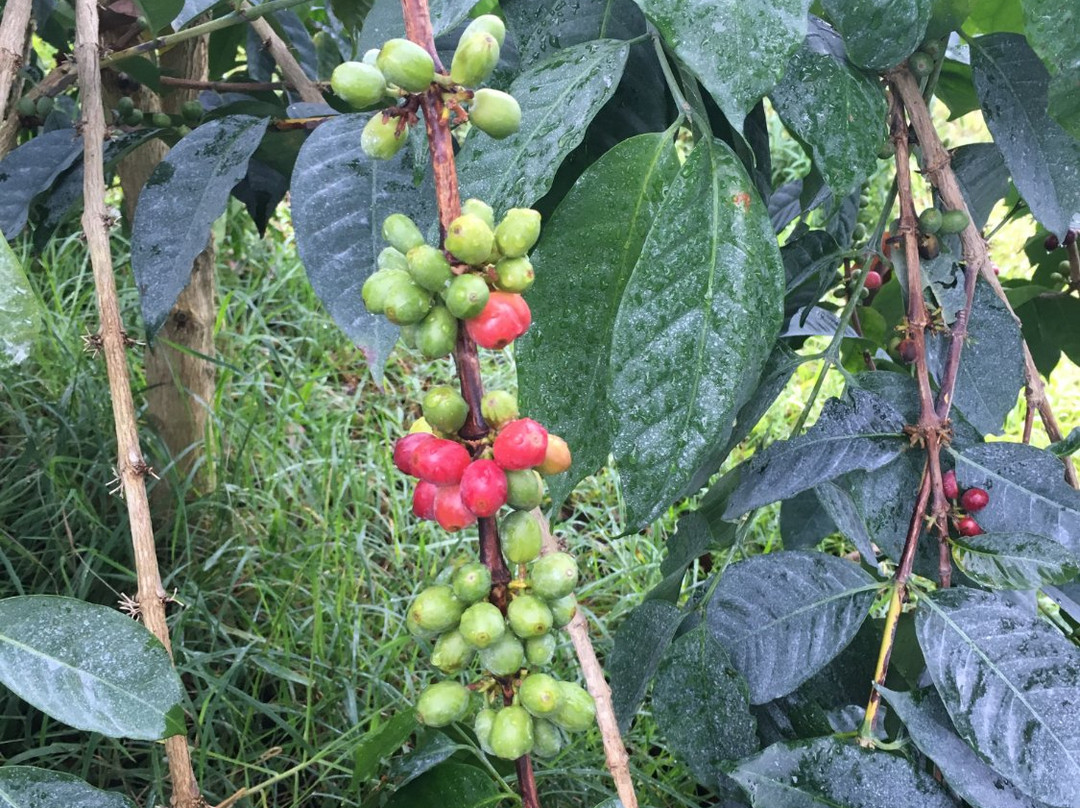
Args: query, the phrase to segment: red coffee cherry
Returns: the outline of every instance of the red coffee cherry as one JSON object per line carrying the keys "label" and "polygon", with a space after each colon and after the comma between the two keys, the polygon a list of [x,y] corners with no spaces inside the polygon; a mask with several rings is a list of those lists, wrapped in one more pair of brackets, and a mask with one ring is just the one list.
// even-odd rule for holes
{"label": "red coffee cherry", "polygon": [[488,301],[481,313],[465,322],[468,333],[479,346],[494,350],[502,349],[526,331],[531,323],[531,313],[527,304],[519,294],[499,291],[490,292]]}
{"label": "red coffee cherry", "polygon": [[412,507],[414,515],[423,520],[435,520],[435,515],[434,505],[436,495],[439,489],[436,485],[423,481],[419,481],[416,486],[413,493]]}
{"label": "red coffee cherry", "polygon": [[982,509],[989,503],[989,496],[987,492],[980,488],[971,488],[964,492],[960,501],[963,508],[969,512],[974,512]]}
{"label": "red coffee cherry", "polygon": [[433,484],[441,486],[458,484],[465,470],[472,461],[467,449],[462,445],[450,440],[435,438],[420,444],[413,456],[413,470],[420,479]]}
{"label": "red coffee cherry", "polygon": [[1051,233],[1044,239],[1044,249],[1048,252],[1052,252],[1060,247],[1060,243],[1056,234]]}
{"label": "red coffee cherry", "polygon": [[398,439],[395,444],[393,456],[394,465],[401,471],[410,476],[417,476],[414,465],[416,451],[420,445],[434,439],[433,434],[419,432],[406,435]]}
{"label": "red coffee cherry", "polygon": [[466,507],[478,517],[488,517],[493,515],[507,502],[508,484],[505,472],[498,464],[491,460],[482,459],[472,462],[466,469],[460,481],[460,496]]}
{"label": "red coffee cherry", "polygon": [[438,487],[434,500],[434,516],[439,525],[449,532],[455,532],[476,523],[476,515],[467,508],[461,497],[459,485]]}
{"label": "red coffee cherry", "polygon": [[549,434],[545,457],[542,463],[536,467],[541,474],[552,475],[567,471],[573,462],[570,450],[565,440],[555,434]]}
{"label": "red coffee cherry", "polygon": [[902,361],[909,364],[915,361],[917,354],[917,348],[914,340],[905,337],[897,346],[897,351]]}
{"label": "red coffee cherry", "polygon": [[880,274],[877,271],[871,270],[867,274],[864,283],[864,288],[874,291],[880,288],[882,284],[882,279]]}
{"label": "red coffee cherry", "polygon": [[970,517],[964,517],[957,522],[957,531],[961,536],[970,537],[980,535],[983,531],[976,521]]}
{"label": "red coffee cherry", "polygon": [[943,487],[946,498],[950,500],[955,500],[959,494],[958,484],[956,478],[956,474],[954,470],[948,470],[943,476]]}
{"label": "red coffee cherry", "polygon": [[528,418],[522,418],[506,424],[496,437],[493,446],[494,461],[502,468],[508,470],[521,470],[540,465],[545,460],[548,442],[548,434],[545,428],[537,422]]}

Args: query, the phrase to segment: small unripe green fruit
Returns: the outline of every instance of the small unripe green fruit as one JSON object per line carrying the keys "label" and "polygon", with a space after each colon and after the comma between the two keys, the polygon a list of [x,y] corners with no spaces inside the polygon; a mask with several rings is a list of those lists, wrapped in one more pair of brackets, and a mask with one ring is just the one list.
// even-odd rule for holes
{"label": "small unripe green fruit", "polygon": [[938,210],[934,208],[929,208],[922,211],[919,217],[919,227],[922,232],[928,234],[936,234],[941,228],[943,220],[943,214]]}
{"label": "small unripe green fruit", "polygon": [[484,88],[476,91],[469,111],[469,120],[474,126],[495,139],[503,139],[517,132],[521,122],[521,110],[517,101],[510,94],[488,88]]}
{"label": "small unripe green fruit", "polygon": [[493,232],[495,228],[494,212],[491,206],[479,199],[475,198],[470,198],[463,201],[461,205],[461,210],[462,214],[471,214],[483,220]]}
{"label": "small unripe green fruit", "polygon": [[577,601],[573,593],[560,598],[548,601],[548,606],[552,613],[554,627],[559,628],[564,627],[570,623],[577,611]]}
{"label": "small unripe green fruit", "polygon": [[449,355],[454,349],[456,344],[458,331],[458,321],[445,306],[435,305],[416,327],[415,346],[426,359],[437,359]]}
{"label": "small unripe green fruit", "polygon": [[376,264],[380,270],[390,268],[403,271],[408,272],[409,266],[406,256],[394,247],[385,247],[379,254]]}
{"label": "small unripe green fruit", "polygon": [[490,254],[494,241],[494,235],[491,229],[480,217],[470,214],[464,214],[455,219],[449,226],[445,240],[445,246],[456,258],[466,264],[475,265],[482,263]]}
{"label": "small unripe green fruit", "polygon": [[434,64],[432,58],[424,48],[406,39],[394,38],[384,43],[376,60],[376,65],[388,82],[397,86],[410,93],[417,93],[425,91],[434,79]]}
{"label": "small unripe green fruit", "polygon": [[417,284],[430,291],[435,292],[442,290],[454,276],[449,262],[440,250],[425,243],[408,250],[407,260],[410,273]]}
{"label": "small unripe green fruit", "polygon": [[492,35],[496,40],[500,47],[504,44],[505,38],[505,25],[502,19],[495,15],[490,14],[486,14],[478,17],[470,22],[463,33],[463,37],[477,31],[481,31]]}
{"label": "small unripe green fruit", "polygon": [[538,559],[533,565],[530,573],[530,577],[534,593],[546,600],[553,600],[570,595],[578,581],[579,572],[576,562],[573,557],[566,553],[552,553]]}
{"label": "small unripe green fruit", "polygon": [[521,208],[515,208],[507,211],[495,232],[497,244],[504,256],[512,258],[524,256],[535,244],[539,237],[541,226],[541,217],[539,212],[531,209]]}
{"label": "small unripe green fruit", "polygon": [[888,140],[879,148],[877,155],[879,159],[886,160],[891,159],[895,154],[896,149],[894,141]]}
{"label": "small unripe green fruit", "polygon": [[561,706],[563,699],[562,692],[556,679],[548,674],[540,673],[532,673],[522,681],[518,692],[521,705],[532,715],[541,718],[546,717],[553,713]]}
{"label": "small unripe green fruit", "polygon": [[486,648],[480,651],[479,656],[482,666],[494,675],[499,676],[508,676],[518,672],[524,663],[524,648],[520,640],[510,632],[505,632],[502,637]]}
{"label": "small unripe green fruit", "polygon": [[578,685],[574,683],[559,681],[558,685],[562,695],[562,701],[557,711],[549,717],[556,725],[569,732],[578,732],[586,730],[595,723],[595,702],[589,693]]}
{"label": "small unripe green fruit", "polygon": [[393,323],[399,325],[410,325],[420,322],[430,310],[432,303],[430,294],[410,281],[408,284],[397,284],[390,288],[384,301],[384,315]]}
{"label": "small unripe green fruit", "polygon": [[911,71],[917,78],[924,78],[930,75],[933,70],[934,64],[934,60],[929,54],[919,51],[917,51],[908,58],[908,64]]}
{"label": "small unripe green fruit", "polygon": [[133,99],[128,96],[124,96],[117,100],[117,112],[123,115],[130,113],[135,107]]}
{"label": "small unripe green fruit", "polygon": [[953,234],[959,233],[967,227],[970,221],[966,212],[961,210],[950,210],[943,213],[940,233]]}
{"label": "small unripe green fruit", "polygon": [[512,631],[518,636],[524,639],[541,636],[549,632],[552,626],[552,614],[546,603],[539,598],[532,595],[520,595],[511,601],[507,609],[507,620]]}
{"label": "small unripe green fruit", "polygon": [[386,217],[382,226],[382,237],[393,247],[407,256],[411,250],[425,244],[424,238],[418,226],[405,214],[395,213]]}
{"label": "small unripe green fruit", "polygon": [[462,719],[468,711],[471,692],[462,684],[452,681],[442,681],[428,687],[421,694],[416,705],[416,716],[421,723],[433,727],[443,727]]}
{"label": "small unripe green fruit", "polygon": [[495,710],[486,708],[479,711],[476,716],[474,722],[474,731],[481,747],[487,754],[495,754],[490,746],[490,736],[496,714]]}
{"label": "small unripe green fruit", "polygon": [[381,101],[386,91],[386,80],[381,71],[375,66],[355,61],[347,61],[337,66],[331,76],[331,88],[336,95],[351,106],[359,109],[371,106]]}
{"label": "small unripe green fruit", "polygon": [[518,403],[516,397],[506,391],[496,390],[487,392],[481,400],[481,409],[483,417],[488,424],[496,429],[509,422],[519,417]]}
{"label": "small unripe green fruit", "polygon": [[455,317],[465,320],[478,316],[486,306],[490,295],[490,291],[485,281],[477,275],[471,274],[462,274],[452,280],[445,294],[444,298],[447,308]]}
{"label": "small unripe green fruit", "polygon": [[522,706],[508,706],[498,711],[494,719],[489,738],[489,744],[494,754],[503,759],[513,760],[527,754],[532,750],[534,743],[533,719]]}
{"label": "small unripe green fruit", "polygon": [[555,757],[561,749],[563,744],[563,737],[558,727],[550,721],[540,718],[534,718],[533,726],[534,732],[534,745],[531,753],[536,757],[545,758]]}
{"label": "small unripe green fruit", "polygon": [[459,627],[464,638],[473,648],[484,649],[489,647],[500,639],[505,632],[506,624],[503,616],[498,607],[486,601],[480,601],[467,608],[462,614]]}
{"label": "small unripe green fruit", "polygon": [[452,59],[450,78],[454,83],[470,88],[480,85],[491,75],[499,60],[500,46],[495,37],[488,33],[480,31],[462,34]]}
{"label": "small unripe green fruit", "polygon": [[480,562],[471,562],[464,565],[454,573],[452,580],[453,593],[463,602],[470,604],[485,598],[490,592],[492,580],[490,570]]}
{"label": "small unripe green fruit", "polygon": [[361,134],[361,147],[365,154],[374,159],[387,160],[396,155],[405,144],[408,134],[408,127],[404,126],[398,132],[399,118],[386,116],[381,113],[375,113],[365,126]]}
{"label": "small unripe green fruit", "polygon": [[538,521],[527,511],[518,510],[503,518],[500,525],[503,553],[509,563],[525,564],[539,557],[542,542],[542,533]]}
{"label": "small unripe green fruit", "polygon": [[383,314],[385,306],[385,301],[391,290],[398,286],[411,284],[411,279],[408,273],[399,269],[380,269],[365,280],[361,292],[364,304],[368,311],[374,314]]}
{"label": "small unripe green fruit", "polygon": [[423,416],[434,428],[444,433],[454,433],[463,426],[468,416],[469,408],[465,400],[458,391],[448,386],[437,386],[428,391],[425,395],[422,404]]}
{"label": "small unripe green fruit", "polygon": [[454,629],[458,625],[463,609],[462,603],[455,597],[450,587],[440,585],[427,588],[419,593],[410,606],[406,618],[408,630],[416,636],[430,637]]}
{"label": "small unripe green fruit", "polygon": [[533,285],[534,279],[534,271],[533,266],[527,257],[518,257],[514,258],[504,257],[495,264],[496,285],[499,290],[510,292],[523,293]]}
{"label": "small unripe green fruit", "polygon": [[54,107],[54,101],[52,97],[48,96],[42,96],[37,100],[36,107],[37,116],[43,118],[47,117]]}
{"label": "small unripe green fruit", "polygon": [[542,667],[548,665],[554,657],[557,645],[557,641],[554,635],[550,632],[541,636],[530,638],[525,641],[525,654],[529,667]]}
{"label": "small unripe green fruit", "polygon": [[181,114],[184,119],[190,123],[198,123],[202,118],[204,113],[201,103],[195,100],[184,102],[181,108]]}
{"label": "small unripe green fruit", "polygon": [[508,485],[507,503],[511,508],[521,511],[527,511],[540,506],[543,500],[544,484],[540,475],[534,469],[505,471]]}
{"label": "small unripe green fruit", "polygon": [[171,116],[166,113],[159,112],[153,114],[151,118],[151,122],[154,127],[163,128],[171,127],[173,122]]}
{"label": "small unripe green fruit", "polygon": [[175,131],[181,138],[186,136],[191,133],[192,129],[186,125],[182,125],[177,127]]}
{"label": "small unripe green fruit", "polygon": [[136,108],[123,115],[122,119],[124,124],[132,127],[142,125],[144,116],[142,109]]}
{"label": "small unripe green fruit", "polygon": [[432,664],[441,671],[448,674],[457,673],[467,665],[475,653],[475,649],[467,642],[460,630],[453,630],[441,634],[436,641],[431,658]]}
{"label": "small unripe green fruit", "polygon": [[36,114],[36,102],[32,99],[27,97],[23,97],[18,100],[16,107],[17,111],[20,116],[25,118],[34,117]]}
{"label": "small unripe green fruit", "polygon": [[373,48],[366,51],[362,57],[362,63],[373,66],[377,66],[377,61],[380,50],[377,48]]}

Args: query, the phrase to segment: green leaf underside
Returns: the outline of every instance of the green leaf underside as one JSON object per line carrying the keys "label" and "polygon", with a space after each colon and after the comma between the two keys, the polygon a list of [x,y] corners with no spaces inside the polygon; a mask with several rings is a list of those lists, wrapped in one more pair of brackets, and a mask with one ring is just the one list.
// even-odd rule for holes
{"label": "green leaf underside", "polygon": [[0,231],[6,239],[12,240],[24,227],[30,205],[34,197],[50,188],[55,180],[82,155],[82,139],[71,129],[59,129],[38,136],[8,153],[0,163]]}
{"label": "green leaf underside", "polygon": [[734,665],[748,680],[752,704],[761,704],[791,692],[827,664],[851,641],[869,611],[878,583],[855,564],[818,552],[784,551],[746,559],[727,568],[707,608],[707,619],[710,629],[730,653]]}
{"label": "green leaf underside", "polygon": [[131,263],[138,287],[147,334],[151,337],[163,325],[177,298],[190,281],[193,260],[208,244],[211,225],[224,212],[231,189],[245,176],[249,159],[261,141],[269,119],[235,114],[206,122],[176,144],[147,180],[139,195],[134,221],[131,245]]}
{"label": "green leaf underside", "polygon": [[674,605],[665,601],[646,600],[629,613],[614,635],[614,645],[604,667],[610,681],[613,705],[620,728],[624,733],[628,728],[644,698],[647,688],[682,621],[683,613]]}
{"label": "green leaf underside", "polygon": [[806,433],[789,440],[775,442],[742,465],[738,486],[732,496],[724,516],[731,519],[770,502],[782,500],[851,471],[876,469],[888,463],[900,454],[908,443],[901,436],[905,422],[903,416],[886,400],[865,390],[850,388],[843,398],[829,399],[816,423]]}
{"label": "green leaf underside", "polygon": [[741,163],[724,143],[701,141],[687,158],[659,209],[620,302],[612,336],[610,401],[618,419],[614,449],[631,529],[652,520],[681,491],[700,466],[729,435],[743,395],[757,385],[782,320],[783,268],[767,213]]}
{"label": "green leaf underside", "polygon": [[1009,176],[1000,152],[993,143],[973,143],[960,146],[951,151],[951,164],[969,211],[976,226],[981,229],[985,226],[994,207],[1010,190]]}
{"label": "green leaf underside", "polygon": [[6,241],[0,237],[0,368],[9,362],[19,364],[28,357],[32,345],[41,328],[41,307],[19,260]]}
{"label": "green leaf underside", "polygon": [[916,614],[916,629],[931,677],[957,731],[990,766],[1029,796],[1061,808],[1075,807],[1080,789],[1080,651],[1052,626],[994,594],[958,587],[921,598]]}
{"label": "green leaf underside", "polygon": [[918,48],[924,37],[932,6],[931,0],[823,0],[822,4],[831,21],[843,38],[848,57],[855,65],[876,72],[882,72],[899,64]]}
{"label": "green leaf underside", "polygon": [[461,198],[479,197],[500,212],[515,207],[529,207],[547,193],[562,161],[581,141],[590,122],[611,97],[620,81],[630,47],[623,41],[604,39],[583,43],[557,52],[548,59],[530,68],[515,79],[508,91],[521,105],[521,125],[518,132],[502,140],[495,140],[478,131],[471,133],[457,159]]}
{"label": "green leaf underside", "polygon": [[774,87],[786,68],[788,59],[806,36],[810,0],[635,0],[675,53],[697,76],[735,128],[741,131],[743,119],[759,100]]}
{"label": "green leaf underside", "polygon": [[827,737],[804,741],[774,744],[758,755],[740,764],[731,774],[747,794],[754,808],[883,808],[887,806],[908,806],[922,808],[954,808],[955,804],[929,774],[917,769],[905,758],[882,751],[865,749],[850,741]]}
{"label": "green leaf underside", "polygon": [[0,681],[24,700],[52,717],[77,729],[98,732],[109,737],[154,740],[184,732],[183,704],[186,696],[166,650],[145,627],[114,610],[69,598],[42,595],[14,597],[0,601]]}
{"label": "green leaf underside", "polygon": [[756,722],[749,710],[746,683],[732,665],[725,649],[713,637],[705,625],[699,625],[678,639],[668,648],[659,668],[652,698],[653,714],[658,728],[673,751],[686,762],[697,780],[706,786],[715,787],[722,781],[724,762],[744,757],[757,749]]}
{"label": "green leaf underside", "polygon": [[615,417],[607,396],[612,333],[621,295],[667,188],[678,169],[673,138],[662,133],[634,137],[613,148],[586,170],[555,211],[531,260],[542,269],[527,297],[535,322],[515,346],[522,411],[530,413],[573,446],[573,465],[567,473],[547,480],[553,503],[559,503],[581,479],[605,464],[611,451]]}
{"label": "green leaf underside", "polygon": [[0,808],[134,808],[133,804],[123,795],[98,789],[78,777],[63,773],[29,766],[0,766]]}
{"label": "green leaf underside", "polygon": [[1080,556],[1080,494],[1063,480],[1064,469],[1060,460],[1047,451],[1023,444],[1001,442],[972,446],[959,453],[953,452],[958,482],[962,488],[980,487],[989,493],[989,504],[975,515],[983,531],[993,533],[1029,532],[1054,540],[1075,556]]}
{"label": "green leaf underside", "polygon": [[958,567],[969,577],[981,585],[998,589],[1036,589],[1049,584],[1061,584],[1070,581],[1080,573],[1080,564],[1075,557],[1055,541],[1030,533],[984,533],[973,537],[960,536],[952,539],[952,556]]}
{"label": "green leaf underside", "polygon": [[1058,0],[1023,0],[1024,31],[1028,41],[1050,74],[1048,112],[1075,139],[1080,140],[1080,48],[1080,9],[1073,3],[1062,3]]}

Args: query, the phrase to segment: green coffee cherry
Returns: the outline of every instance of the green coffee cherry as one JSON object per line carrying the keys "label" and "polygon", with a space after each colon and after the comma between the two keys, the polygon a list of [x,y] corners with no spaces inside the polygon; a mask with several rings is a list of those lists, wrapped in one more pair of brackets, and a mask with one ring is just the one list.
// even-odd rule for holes
{"label": "green coffee cherry", "polygon": [[471,660],[475,653],[474,649],[466,640],[460,630],[453,630],[441,634],[436,641],[431,658],[432,664],[441,671],[448,674],[456,673],[463,669]]}
{"label": "green coffee cherry", "polygon": [[480,562],[472,562],[464,565],[454,573],[452,580],[453,591],[457,598],[464,603],[470,604],[485,598],[490,592],[492,580],[490,570]]}
{"label": "green coffee cherry", "polygon": [[361,109],[374,105],[382,100],[386,91],[386,80],[381,71],[375,66],[355,61],[348,61],[336,66],[331,77],[331,87],[334,93],[353,108]]}
{"label": "green coffee cherry", "polygon": [[191,100],[184,103],[181,108],[181,115],[186,122],[193,123],[198,123],[204,115],[204,111],[199,101],[195,100]]}
{"label": "green coffee cherry", "polygon": [[478,31],[487,33],[494,37],[500,47],[504,44],[505,38],[505,25],[500,17],[494,15],[486,14],[478,17],[469,23],[462,36],[464,37]]}
{"label": "green coffee cherry", "polygon": [[462,214],[471,214],[483,220],[493,232],[495,228],[494,212],[491,206],[479,199],[474,198],[470,198],[463,201],[461,205]]}
{"label": "green coffee cherry", "polygon": [[558,685],[562,695],[562,701],[559,707],[550,719],[561,728],[569,732],[579,732],[589,729],[595,722],[595,703],[590,694],[578,685],[574,683],[559,681]]}
{"label": "green coffee cherry", "polygon": [[38,117],[43,118],[47,117],[54,107],[54,101],[52,97],[48,96],[42,96],[37,100],[36,107],[36,112]]}
{"label": "green coffee cherry", "polygon": [[548,665],[553,658],[557,647],[556,635],[549,633],[536,637],[530,638],[525,641],[525,654],[528,665],[532,667],[542,667]]}
{"label": "green coffee cherry", "polygon": [[967,227],[970,221],[967,213],[961,210],[951,210],[943,213],[940,232],[946,234],[954,234],[959,233]]}
{"label": "green coffee cherry", "polygon": [[18,100],[16,107],[18,113],[21,117],[28,118],[36,116],[36,102],[32,99],[27,97],[23,97]]}
{"label": "green coffee cherry", "polygon": [[495,263],[496,285],[500,290],[509,292],[522,293],[529,289],[534,283],[534,269],[528,258],[524,257],[515,258],[503,258]]}
{"label": "green coffee cherry", "polygon": [[384,315],[393,323],[399,325],[410,325],[420,322],[427,314],[431,308],[432,302],[430,294],[410,281],[408,284],[396,284],[389,289],[384,300]]}
{"label": "green coffee cherry", "polygon": [[185,137],[192,132],[192,128],[186,125],[181,125],[175,129],[176,133],[182,138]]}
{"label": "green coffee cherry", "polygon": [[416,636],[429,637],[454,629],[458,625],[463,609],[461,602],[455,597],[450,587],[441,585],[427,588],[419,593],[408,610],[406,620],[408,630]]}
{"label": "green coffee cherry", "polygon": [[532,750],[534,742],[533,719],[522,706],[508,706],[498,711],[493,722],[488,742],[494,754],[501,758],[512,760],[527,754]]}
{"label": "green coffee cherry", "polygon": [[503,616],[498,607],[486,601],[480,601],[467,608],[462,614],[459,629],[466,641],[473,647],[479,649],[484,649],[489,647],[500,639],[505,632],[506,624]]}
{"label": "green coffee cherry", "polygon": [[134,127],[142,124],[144,116],[143,112],[140,108],[135,108],[121,117],[124,124]]}
{"label": "green coffee cherry", "polygon": [[446,433],[454,433],[463,426],[468,416],[469,408],[465,400],[459,392],[450,386],[437,386],[428,391],[424,397],[422,405],[423,415],[427,422],[440,431]]}
{"label": "green coffee cherry", "polygon": [[943,214],[938,210],[934,208],[929,208],[922,211],[919,217],[919,228],[923,233],[930,234],[935,234],[939,232],[942,226],[943,220]]}
{"label": "green coffee cherry", "polygon": [[380,270],[390,268],[403,271],[408,272],[409,268],[409,264],[405,255],[401,252],[393,247],[386,247],[380,253],[377,259],[376,265]]}
{"label": "green coffee cherry", "polygon": [[417,349],[416,334],[419,325],[399,326],[399,338],[402,344],[411,349]]}
{"label": "green coffee cherry", "polygon": [[541,217],[538,211],[522,208],[515,208],[507,211],[502,220],[497,227],[495,233],[497,243],[503,255],[510,258],[523,256],[534,246],[540,235]]}
{"label": "green coffee cherry", "polygon": [[416,326],[415,345],[426,359],[438,359],[451,354],[456,345],[459,325],[457,320],[445,306],[435,305],[420,323]]}
{"label": "green coffee cherry", "polygon": [[520,640],[510,632],[505,632],[501,637],[485,649],[480,650],[479,657],[483,667],[496,676],[508,676],[518,672],[524,663],[524,648]]}
{"label": "green coffee cherry", "polygon": [[381,269],[374,273],[364,282],[361,292],[364,304],[368,311],[374,314],[383,314],[385,307],[385,301],[391,290],[398,286],[411,284],[411,279],[408,273],[399,269]]}
{"label": "green coffee cherry", "polygon": [[551,609],[553,620],[553,626],[557,628],[562,628],[570,623],[577,611],[577,603],[576,598],[572,593],[561,598],[549,601],[547,605]]}
{"label": "green coffee cherry", "polygon": [[503,518],[500,525],[503,553],[509,563],[522,564],[535,560],[539,556],[542,542],[542,533],[538,522],[531,513],[518,510]]}
{"label": "green coffee cherry", "polygon": [[908,58],[908,64],[911,71],[917,78],[924,78],[930,75],[933,70],[934,64],[934,60],[929,54],[919,51],[917,51]]}
{"label": "green coffee cherry", "polygon": [[517,132],[520,127],[521,117],[521,110],[517,101],[509,94],[488,88],[484,88],[476,91],[469,112],[469,119],[474,126],[495,139],[503,139]]}
{"label": "green coffee cherry", "polygon": [[544,486],[542,477],[533,469],[505,471],[508,485],[507,503],[511,508],[521,511],[527,511],[540,506],[543,500]]}
{"label": "green coffee cherry", "polygon": [[154,127],[163,128],[171,127],[173,123],[171,116],[166,113],[159,112],[153,114],[151,118],[151,123]]}
{"label": "green coffee cherry", "polygon": [[446,306],[455,317],[465,320],[475,317],[482,312],[488,301],[490,291],[485,281],[477,275],[471,274],[462,274],[452,280],[444,296]]}
{"label": "green coffee cherry", "polygon": [[387,160],[396,155],[404,145],[408,136],[408,127],[404,125],[398,133],[399,118],[385,116],[381,113],[375,113],[365,126],[361,134],[361,147],[365,154],[374,159]]}
{"label": "green coffee cherry", "polygon": [[479,711],[476,716],[474,722],[474,731],[481,748],[488,754],[495,754],[490,746],[490,736],[496,714],[495,710],[486,708]]}
{"label": "green coffee cherry", "polygon": [[538,559],[532,566],[530,577],[534,593],[546,600],[553,600],[564,597],[572,592],[578,581],[579,572],[576,562],[573,557],[565,553],[552,553]]}
{"label": "green coffee cherry", "polygon": [[532,751],[533,755],[540,758],[551,758],[558,754],[563,744],[563,738],[561,732],[555,724],[545,719],[534,718],[533,724],[534,734],[534,745]]}
{"label": "green coffee cherry", "polygon": [[519,417],[518,403],[516,397],[507,391],[498,390],[486,392],[481,401],[481,409],[484,419],[490,426],[497,428]]}
{"label": "green coffee cherry", "polygon": [[362,58],[362,63],[373,66],[376,66],[379,53],[380,52],[378,48],[372,48],[365,52]]}
{"label": "green coffee cherry", "polygon": [[388,82],[397,86],[410,93],[424,92],[434,79],[434,64],[432,58],[424,48],[406,39],[394,38],[384,43],[376,60],[376,65]]}
{"label": "green coffee cherry", "polygon": [[519,637],[526,639],[541,636],[549,632],[552,626],[552,613],[544,601],[532,595],[520,595],[511,601],[507,609],[507,614],[506,618],[512,631]]}
{"label": "green coffee cherry", "polygon": [[124,96],[118,99],[116,109],[121,116],[126,115],[133,111],[135,107],[133,99],[128,96]]}
{"label": "green coffee cherry", "polygon": [[416,705],[416,714],[420,723],[433,727],[443,727],[462,719],[468,711],[471,692],[462,684],[452,681],[442,681],[428,687],[421,694]]}
{"label": "green coffee cherry", "polygon": [[407,256],[411,250],[425,244],[424,238],[418,226],[406,215],[399,213],[395,213],[386,217],[382,226],[382,237],[393,247]]}
{"label": "green coffee cherry", "polygon": [[491,229],[480,217],[470,214],[463,214],[451,222],[445,238],[445,246],[456,258],[466,264],[475,265],[482,263],[489,255],[494,244],[494,235]]}
{"label": "green coffee cherry", "polygon": [[561,706],[563,699],[562,692],[556,679],[548,674],[534,673],[527,676],[522,682],[519,688],[518,693],[521,705],[533,716],[544,718],[554,713]]}
{"label": "green coffee cherry", "polygon": [[495,37],[488,33],[480,31],[462,34],[452,59],[450,77],[453,82],[468,88],[478,87],[491,75],[499,60],[500,46]]}
{"label": "green coffee cherry", "polygon": [[441,250],[426,244],[422,244],[409,250],[407,257],[409,270],[415,282],[422,287],[430,291],[435,292],[442,290],[454,276],[449,262]]}
{"label": "green coffee cherry", "polygon": [[877,155],[879,159],[886,160],[891,159],[895,154],[896,149],[894,141],[888,140],[880,146]]}

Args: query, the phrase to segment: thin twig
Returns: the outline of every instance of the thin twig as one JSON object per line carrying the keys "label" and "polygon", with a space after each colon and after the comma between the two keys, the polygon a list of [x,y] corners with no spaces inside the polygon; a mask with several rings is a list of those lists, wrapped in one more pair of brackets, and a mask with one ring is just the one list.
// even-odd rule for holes
{"label": "thin twig", "polygon": [[[249,19],[251,26],[279,67],[286,82],[294,87],[304,102],[313,103],[325,103],[317,83],[307,76],[279,34],[273,29],[268,20],[261,16]],[[241,8],[246,12],[252,11],[251,5],[245,1]]]}
{"label": "thin twig", "polygon": [[[106,130],[103,111],[98,50],[98,14],[95,0],[78,0],[76,7],[76,49],[83,116],[82,127],[84,146],[84,209],[82,224],[90,254],[100,319],[100,331],[108,375],[118,453],[117,469],[129,518],[138,584],[138,605],[144,623],[171,655],[172,651],[165,615],[166,593],[161,582],[144,477],[151,472],[141,452],[125,351],[126,345],[120,314],[110,250],[104,192],[103,142]],[[204,805],[191,764],[186,735],[178,735],[164,740],[173,790],[173,804],[181,808],[198,808]]]}

